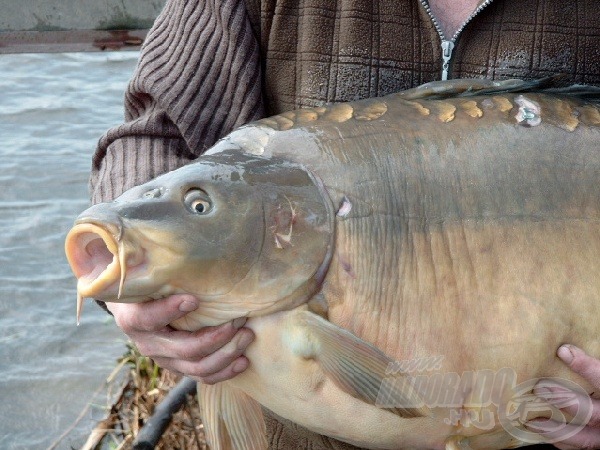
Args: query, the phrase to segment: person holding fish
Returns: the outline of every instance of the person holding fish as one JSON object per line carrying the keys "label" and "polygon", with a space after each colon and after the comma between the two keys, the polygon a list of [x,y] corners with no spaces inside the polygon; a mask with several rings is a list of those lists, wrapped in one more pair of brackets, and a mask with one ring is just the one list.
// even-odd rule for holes
{"label": "person holding fish", "polygon": [[[534,79],[562,73],[561,83],[600,85],[600,19],[598,5],[594,0],[563,1],[559,0],[359,0],[337,1],[307,0],[169,0],[145,42],[138,66],[126,94],[126,123],[107,132],[101,139],[93,161],[91,187],[93,203],[109,201],[131,187],[191,161],[236,127],[263,117],[298,108],[386,95],[439,79],[476,78],[506,79],[511,78]],[[240,318],[220,326],[204,328],[196,332],[175,331],[168,325],[199,307],[199,300],[190,295],[176,295],[156,301],[134,304],[106,303],[117,323],[145,355],[152,357],[161,366],[212,384],[229,379],[245,371],[250,362],[243,354],[255,337]],[[270,444],[275,449],[310,448],[350,449],[354,447],[271,418],[267,422]],[[600,362],[574,346],[564,345],[556,350],[560,360],[600,390]],[[594,400],[594,410],[587,426],[576,435],[555,445],[559,448],[600,448],[600,401]]]}

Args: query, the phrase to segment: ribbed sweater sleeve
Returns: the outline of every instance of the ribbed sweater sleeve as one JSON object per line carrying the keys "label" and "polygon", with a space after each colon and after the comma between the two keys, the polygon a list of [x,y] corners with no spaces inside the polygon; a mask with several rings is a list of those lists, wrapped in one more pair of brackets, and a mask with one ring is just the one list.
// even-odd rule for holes
{"label": "ribbed sweater sleeve", "polygon": [[142,49],[136,70],[125,94],[125,123],[109,130],[100,140],[93,158],[90,188],[93,203],[111,200],[127,189],[187,163],[201,154],[222,136],[234,128],[263,116],[259,48],[246,12],[244,0],[169,0],[152,28]]}

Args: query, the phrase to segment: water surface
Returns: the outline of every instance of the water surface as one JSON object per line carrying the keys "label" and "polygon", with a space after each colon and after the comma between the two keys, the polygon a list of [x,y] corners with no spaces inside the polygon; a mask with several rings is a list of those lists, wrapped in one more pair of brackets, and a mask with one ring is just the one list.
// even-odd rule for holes
{"label": "water surface", "polygon": [[[64,256],[63,246],[64,238],[76,215],[88,205],[87,182],[93,150],[100,135],[109,127],[123,120],[123,93],[138,56],[135,52],[89,54],[0,55],[0,449],[45,449],[69,427],[92,398],[92,394],[113,369],[117,358],[124,353],[124,338],[109,316],[87,300],[81,326],[75,327],[75,282]],[[58,448],[79,447],[104,413],[101,407],[94,407]],[[102,406],[107,400],[98,396],[92,400]]]}

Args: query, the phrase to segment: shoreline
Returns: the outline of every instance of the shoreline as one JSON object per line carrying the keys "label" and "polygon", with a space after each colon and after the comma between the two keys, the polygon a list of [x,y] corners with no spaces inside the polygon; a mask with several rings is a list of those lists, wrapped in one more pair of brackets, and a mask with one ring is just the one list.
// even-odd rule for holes
{"label": "shoreline", "polygon": [[[134,450],[134,442],[143,428],[161,403],[182,377],[159,367],[150,358],[140,355],[131,342],[127,344],[127,351],[118,361],[113,371],[99,389],[108,391],[107,402],[104,408],[104,418],[97,423],[80,450]],[[135,450],[144,450],[152,448],[159,450],[208,450],[201,420],[199,406],[195,395],[188,394],[184,402],[172,416],[169,424],[155,446],[141,444],[136,446]],[[46,450],[58,448],[77,424],[79,419]],[[80,414],[81,419],[85,416],[92,402]]]}

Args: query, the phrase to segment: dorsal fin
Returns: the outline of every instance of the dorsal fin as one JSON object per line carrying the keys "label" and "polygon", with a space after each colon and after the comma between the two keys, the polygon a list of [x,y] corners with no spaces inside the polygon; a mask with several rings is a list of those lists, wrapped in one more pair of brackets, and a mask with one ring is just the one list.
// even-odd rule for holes
{"label": "dorsal fin", "polygon": [[455,97],[466,97],[480,95],[526,92],[541,92],[558,95],[568,95],[592,102],[600,101],[600,87],[588,85],[576,85],[565,86],[562,74],[533,80],[510,79],[504,80],[474,79],[460,79],[444,81],[435,81],[394,94],[406,100],[425,99],[445,99]]}

